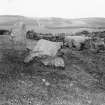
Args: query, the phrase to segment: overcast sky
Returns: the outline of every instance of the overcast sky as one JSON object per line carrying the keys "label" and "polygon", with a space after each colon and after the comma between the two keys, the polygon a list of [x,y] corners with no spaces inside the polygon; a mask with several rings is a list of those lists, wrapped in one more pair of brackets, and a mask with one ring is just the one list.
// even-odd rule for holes
{"label": "overcast sky", "polygon": [[31,17],[53,17],[70,18],[78,18],[95,17],[105,17],[105,0],[0,0],[0,15],[21,15]]}

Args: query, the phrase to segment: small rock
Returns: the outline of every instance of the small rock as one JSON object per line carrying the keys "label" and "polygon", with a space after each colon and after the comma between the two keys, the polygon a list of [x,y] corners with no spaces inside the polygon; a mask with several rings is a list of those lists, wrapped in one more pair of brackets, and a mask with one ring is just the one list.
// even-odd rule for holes
{"label": "small rock", "polygon": [[51,84],[49,82],[45,82],[45,85],[48,86]]}
{"label": "small rock", "polygon": [[49,86],[51,84],[45,80],[47,79],[42,79],[42,81],[46,84],[44,85]]}
{"label": "small rock", "polygon": [[41,80],[44,82],[46,82],[46,80],[44,79]]}

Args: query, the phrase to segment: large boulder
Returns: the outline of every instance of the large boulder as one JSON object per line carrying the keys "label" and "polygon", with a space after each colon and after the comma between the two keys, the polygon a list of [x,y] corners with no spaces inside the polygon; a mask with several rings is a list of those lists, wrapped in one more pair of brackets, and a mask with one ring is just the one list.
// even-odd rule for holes
{"label": "large boulder", "polygon": [[61,47],[63,44],[63,42],[54,42],[43,39],[40,39],[30,52],[28,56],[25,58],[24,62],[28,62],[34,58],[34,57],[38,57],[49,56],[53,57],[56,56],[56,55],[58,51]]}
{"label": "large boulder", "polygon": [[49,57],[45,59],[42,59],[41,62],[46,66],[50,66],[61,67],[65,67],[65,64],[63,58],[59,57]]}
{"label": "large boulder", "polygon": [[26,25],[22,22],[16,22],[16,25],[15,23],[13,29],[12,27],[11,38],[12,43],[13,41],[13,46],[15,50],[26,50]]}
{"label": "large boulder", "polygon": [[97,51],[101,50],[105,50],[105,45],[104,38],[95,38],[97,39],[93,39],[92,44],[93,42],[94,49],[98,50]]}
{"label": "large boulder", "polygon": [[86,40],[91,39],[90,37],[82,36],[65,36],[65,41],[71,49],[72,46],[74,46],[79,49],[80,49],[81,45],[82,42],[83,44]]}
{"label": "large boulder", "polygon": [[37,40],[33,40],[27,39],[26,42],[26,48],[31,51],[33,50],[36,45],[38,41]]}
{"label": "large boulder", "polygon": [[18,23],[14,24],[14,28],[12,30],[11,36],[12,36],[15,42],[20,42],[26,44],[25,41],[26,43],[26,25],[22,22],[16,22]]}

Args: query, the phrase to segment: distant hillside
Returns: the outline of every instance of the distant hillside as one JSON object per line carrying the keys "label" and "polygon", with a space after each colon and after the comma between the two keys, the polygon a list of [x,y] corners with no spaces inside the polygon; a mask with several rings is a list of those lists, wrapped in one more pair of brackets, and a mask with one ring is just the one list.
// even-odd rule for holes
{"label": "distant hillside", "polygon": [[12,15],[1,15],[0,18],[0,28],[4,26],[4,27],[8,27],[12,26],[16,23],[19,22],[23,22],[25,23],[27,27],[31,29],[31,27],[37,31],[37,30],[40,31],[44,32],[45,30],[45,32],[48,31],[50,32],[51,31],[53,32],[61,30],[59,31],[63,32],[67,30],[67,32],[76,30],[80,29],[84,30],[91,29],[105,29],[105,18],[91,18],[71,19],[55,18],[54,17],[50,18],[30,18],[22,16]]}
{"label": "distant hillside", "polygon": [[69,28],[74,27],[74,28],[77,27],[92,27],[90,28],[94,27],[92,28],[97,27],[105,27],[105,18],[90,18],[76,19],[69,19],[55,18],[52,18],[48,19],[39,19],[39,21],[38,22],[46,27],[60,27],[58,28],[63,27],[71,27]]}
{"label": "distant hillside", "polygon": [[12,15],[1,15],[0,18],[0,25],[12,25],[16,23],[16,22],[20,22],[21,21],[25,23],[26,24],[32,24],[37,25],[37,24],[36,20],[22,16]]}

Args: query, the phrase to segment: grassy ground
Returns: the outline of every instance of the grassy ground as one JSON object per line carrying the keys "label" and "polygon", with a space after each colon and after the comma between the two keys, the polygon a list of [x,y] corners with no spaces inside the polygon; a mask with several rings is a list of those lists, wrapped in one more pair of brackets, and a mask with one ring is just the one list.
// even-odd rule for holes
{"label": "grassy ground", "polygon": [[65,64],[66,65],[65,69],[53,68],[46,67],[42,65],[36,60],[35,60],[28,64],[23,64],[23,60],[26,54],[25,52],[20,52],[12,50],[4,50],[3,53],[3,57],[1,62],[0,63],[0,105],[104,105],[105,103],[105,77],[104,73],[105,63],[105,58],[104,53],[96,53],[88,50],[80,51],[73,51],[67,50],[64,56]]}

